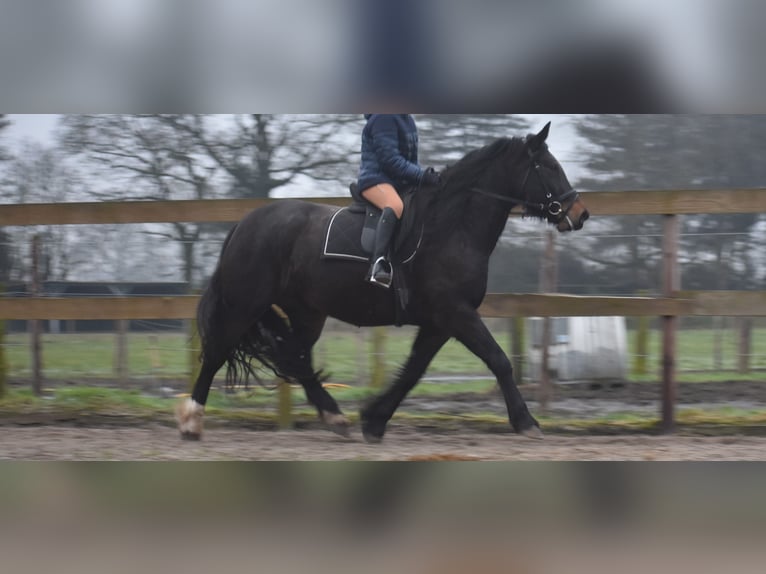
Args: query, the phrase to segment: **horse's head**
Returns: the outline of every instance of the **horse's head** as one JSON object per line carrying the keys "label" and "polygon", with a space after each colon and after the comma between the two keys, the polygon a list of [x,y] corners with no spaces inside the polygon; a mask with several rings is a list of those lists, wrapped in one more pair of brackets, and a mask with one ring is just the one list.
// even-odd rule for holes
{"label": "horse's head", "polygon": [[538,134],[526,136],[525,144],[529,165],[521,187],[521,191],[526,214],[541,218],[556,226],[560,232],[580,230],[590,215],[579,195],[572,187],[561,165],[550,152],[546,143],[550,128],[550,121]]}

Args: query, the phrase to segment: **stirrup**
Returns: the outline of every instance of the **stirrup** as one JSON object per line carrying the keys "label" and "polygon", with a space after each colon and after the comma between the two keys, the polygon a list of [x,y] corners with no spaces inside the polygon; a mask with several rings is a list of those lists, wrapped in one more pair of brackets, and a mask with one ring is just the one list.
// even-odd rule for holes
{"label": "stirrup", "polygon": [[379,257],[374,263],[371,269],[368,280],[371,283],[386,289],[390,288],[393,277],[393,269],[389,261],[388,261],[383,257]]}

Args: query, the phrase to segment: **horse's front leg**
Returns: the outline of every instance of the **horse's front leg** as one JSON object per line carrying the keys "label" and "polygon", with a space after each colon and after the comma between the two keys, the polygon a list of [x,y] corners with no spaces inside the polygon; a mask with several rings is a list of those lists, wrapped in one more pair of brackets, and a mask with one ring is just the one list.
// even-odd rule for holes
{"label": "horse's front leg", "polygon": [[372,400],[361,411],[362,432],[366,441],[372,443],[379,443],[384,436],[387,424],[400,404],[423,375],[434,357],[450,337],[442,331],[429,327],[421,327],[412,348],[411,353],[404,367],[399,375],[385,392]]}
{"label": "horse's front leg", "polygon": [[467,348],[484,362],[495,376],[503,394],[507,409],[510,423],[515,432],[522,434],[530,438],[542,438],[542,433],[536,420],[530,413],[524,400],[513,379],[513,371],[511,363],[507,356],[489,331],[476,310],[472,309],[462,309],[451,314],[448,318],[451,334],[455,337]]}

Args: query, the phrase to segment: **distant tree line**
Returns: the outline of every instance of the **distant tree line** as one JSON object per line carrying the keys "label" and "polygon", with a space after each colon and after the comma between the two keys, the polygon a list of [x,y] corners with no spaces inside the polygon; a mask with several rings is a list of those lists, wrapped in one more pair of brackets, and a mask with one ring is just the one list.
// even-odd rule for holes
{"label": "distant tree line", "polygon": [[[749,115],[600,115],[580,118],[575,127],[584,144],[582,152],[588,172],[594,175],[577,182],[582,189],[597,190],[706,189],[766,188],[766,163],[762,160],[766,149],[766,117]],[[766,247],[762,225],[764,218],[758,214],[724,215],[701,214],[683,217],[682,242],[682,286],[691,289],[762,289],[766,264]],[[656,291],[659,286],[661,255],[660,219],[656,217],[626,216],[591,222],[600,227],[599,235],[612,235],[588,242],[586,248],[578,251],[589,263],[590,271],[618,292]]]}

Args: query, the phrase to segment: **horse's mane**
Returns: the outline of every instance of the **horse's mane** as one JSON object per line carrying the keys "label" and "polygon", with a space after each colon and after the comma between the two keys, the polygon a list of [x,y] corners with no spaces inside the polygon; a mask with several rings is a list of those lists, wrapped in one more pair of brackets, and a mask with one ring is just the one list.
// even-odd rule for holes
{"label": "horse's mane", "polygon": [[483,147],[470,152],[455,164],[448,167],[442,173],[442,184],[441,189],[428,192],[428,222],[427,229],[432,233],[437,233],[441,230],[451,230],[456,228],[466,211],[467,206],[474,194],[470,192],[472,187],[476,187],[479,182],[492,175],[490,168],[500,156],[508,157],[508,163],[521,152],[524,147],[524,139],[517,138],[501,138]]}

